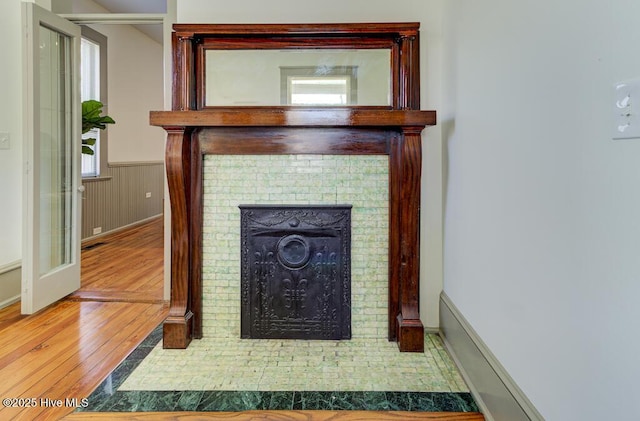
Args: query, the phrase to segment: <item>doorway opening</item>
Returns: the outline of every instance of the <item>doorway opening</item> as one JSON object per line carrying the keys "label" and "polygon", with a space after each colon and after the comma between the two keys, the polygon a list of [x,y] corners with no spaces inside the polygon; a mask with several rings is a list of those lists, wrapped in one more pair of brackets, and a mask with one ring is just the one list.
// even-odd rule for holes
{"label": "doorway opening", "polygon": [[83,65],[88,64],[95,77],[90,81],[85,75],[82,83],[90,97],[83,96],[83,100],[94,99],[104,103],[102,115],[110,115],[116,123],[90,137],[98,138],[92,155],[83,154],[82,249],[81,288],[69,297],[78,300],[144,302],[158,302],[164,300],[164,132],[148,125],[149,111],[164,106],[164,26],[167,19],[167,0],[155,0],[144,4],[102,0],[82,3],[53,0],[52,7],[54,12],[81,26],[83,39],[88,41],[87,48],[82,50],[81,59]]}

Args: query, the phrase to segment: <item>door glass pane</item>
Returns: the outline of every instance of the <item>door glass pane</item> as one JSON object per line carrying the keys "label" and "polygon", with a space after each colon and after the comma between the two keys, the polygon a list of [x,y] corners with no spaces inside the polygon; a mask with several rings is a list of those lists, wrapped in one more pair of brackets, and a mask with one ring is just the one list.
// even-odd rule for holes
{"label": "door glass pane", "polygon": [[40,225],[39,234],[40,262],[40,276],[61,266],[71,263],[72,171],[73,158],[72,154],[71,97],[71,60],[70,41],[68,37],[46,27],[40,25],[40,77],[40,96],[39,123],[40,155],[38,160]]}

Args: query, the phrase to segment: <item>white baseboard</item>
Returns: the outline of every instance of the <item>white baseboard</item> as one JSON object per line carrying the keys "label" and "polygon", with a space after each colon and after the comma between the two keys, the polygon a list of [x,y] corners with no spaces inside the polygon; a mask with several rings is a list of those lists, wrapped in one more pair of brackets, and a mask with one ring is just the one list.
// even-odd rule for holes
{"label": "white baseboard", "polygon": [[158,214],[140,220],[108,231],[95,235],[82,239],[81,243],[83,247],[86,243],[91,242],[100,238],[115,234],[135,227],[149,222],[153,220],[158,218],[163,217],[163,214]]}
{"label": "white baseboard", "polygon": [[467,383],[473,396],[487,421],[545,421],[542,416],[528,399],[478,335],[446,294],[442,292],[440,300],[440,313],[441,335],[448,351],[459,368],[464,379]]}
{"label": "white baseboard", "polygon": [[0,267],[0,308],[6,307],[20,300],[21,298],[20,294],[21,288],[21,261],[17,261]]}
{"label": "white baseboard", "polygon": [[14,297],[12,297],[1,302],[0,303],[0,309],[4,308],[13,304],[20,301],[22,296],[18,295]]}
{"label": "white baseboard", "polygon": [[0,276],[5,274],[16,270],[21,268],[21,260],[18,260],[4,265],[0,265]]}

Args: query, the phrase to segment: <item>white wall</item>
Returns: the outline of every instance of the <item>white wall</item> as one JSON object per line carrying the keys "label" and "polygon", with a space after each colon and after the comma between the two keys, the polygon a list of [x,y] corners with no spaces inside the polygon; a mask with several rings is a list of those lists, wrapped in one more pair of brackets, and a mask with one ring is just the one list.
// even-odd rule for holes
{"label": "white wall", "polygon": [[[177,21],[184,23],[306,23],[375,22],[421,22],[421,82],[422,86],[421,109],[437,109],[440,101],[440,87],[439,82],[441,68],[440,50],[441,34],[442,0],[399,0],[392,2],[385,0],[327,0],[319,2],[288,0],[272,0],[268,2],[241,0],[230,2],[223,0],[177,0]],[[422,203],[421,276],[421,317],[426,327],[438,327],[438,295],[442,286],[441,180],[441,141],[439,126],[426,130],[423,139],[424,154]]]}
{"label": "white wall", "polygon": [[[148,125],[150,110],[164,110],[163,53],[163,46],[130,25],[113,24],[89,25],[108,38],[108,102],[104,110],[116,121],[115,125],[109,126],[108,162],[132,162],[163,161],[165,132],[160,128]],[[108,11],[91,0],[74,1],[68,0],[55,0],[55,11],[59,13],[108,13]]]}
{"label": "white wall", "polygon": [[109,127],[108,162],[162,161],[164,157],[164,144],[165,134],[163,128],[149,126],[149,111],[164,109],[163,82],[163,46],[130,25],[90,25],[95,29],[108,37],[109,114],[117,123]]}
{"label": "white wall", "polygon": [[611,87],[616,81],[640,76],[640,3],[635,0],[590,1],[578,0],[483,1],[449,0],[445,3],[445,27],[444,103],[440,114],[448,152],[445,215],[445,291],[546,420],[640,419],[640,410],[637,406],[640,344],[637,333],[640,316],[640,260],[638,256],[640,232],[640,139],[614,142],[611,138]]}
{"label": "white wall", "polygon": [[21,0],[5,0],[0,3],[0,54],[2,58],[2,66],[0,66],[0,124],[0,132],[8,132],[10,136],[10,150],[0,150],[0,201],[0,267],[12,262],[20,260],[22,243],[21,233],[22,227],[22,143],[22,95],[21,4]]}

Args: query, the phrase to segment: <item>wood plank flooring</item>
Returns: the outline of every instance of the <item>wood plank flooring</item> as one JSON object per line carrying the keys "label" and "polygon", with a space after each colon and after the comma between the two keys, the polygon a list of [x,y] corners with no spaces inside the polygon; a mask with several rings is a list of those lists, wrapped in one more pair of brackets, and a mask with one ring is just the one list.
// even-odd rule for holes
{"label": "wood plank flooring", "polygon": [[163,257],[162,217],[146,224],[94,240],[82,254],[82,288],[65,299],[33,315],[21,316],[19,302],[0,311],[0,398],[18,407],[0,406],[0,420],[121,420],[180,420],[191,421],[213,419],[238,421],[261,420],[290,421],[432,420],[465,421],[482,421],[483,415],[476,413],[436,413],[345,411],[261,411],[200,413],[192,412],[152,413],[101,413],[85,412],[73,413],[75,403],[66,399],[77,399],[78,403],[89,395],[108,375],[166,316],[168,308],[162,300]]}
{"label": "wood plank flooring", "polygon": [[0,310],[0,398],[11,400],[0,407],[0,420],[59,419],[75,410],[75,406],[65,400],[86,398],[111,372],[166,316],[168,308],[162,300],[163,260],[162,217],[145,224],[96,240],[102,244],[82,252],[82,288],[77,292],[33,315],[27,316],[20,315],[20,302]]}
{"label": "wood plank flooring", "polygon": [[103,237],[98,238],[83,244],[82,259],[82,288],[68,298],[78,300],[107,301],[144,302],[161,302],[163,298],[163,217],[158,217],[140,225]]}

